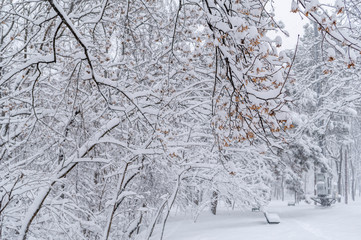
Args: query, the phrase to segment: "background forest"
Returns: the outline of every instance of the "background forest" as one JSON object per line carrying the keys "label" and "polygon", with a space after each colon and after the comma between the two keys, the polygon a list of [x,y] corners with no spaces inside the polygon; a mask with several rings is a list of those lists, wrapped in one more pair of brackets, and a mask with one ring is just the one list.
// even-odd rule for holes
{"label": "background forest", "polygon": [[[195,219],[202,210],[210,209],[215,215],[219,202],[234,208],[243,208],[266,205],[272,198],[283,198],[286,188],[295,194],[296,200],[307,199],[313,190],[313,175],[322,170],[331,174],[344,204],[361,192],[360,126],[358,114],[361,110],[360,99],[359,55],[361,51],[360,34],[360,3],[351,0],[337,1],[331,5],[322,4],[315,0],[293,0],[289,10],[311,20],[295,49],[282,51],[282,36],[287,36],[282,23],[274,20],[272,1],[264,0],[120,0],[0,0],[0,239],[64,239],[150,239],[156,227],[161,228],[162,238],[170,211],[175,208],[192,213]],[[272,39],[269,33],[280,35]]]}

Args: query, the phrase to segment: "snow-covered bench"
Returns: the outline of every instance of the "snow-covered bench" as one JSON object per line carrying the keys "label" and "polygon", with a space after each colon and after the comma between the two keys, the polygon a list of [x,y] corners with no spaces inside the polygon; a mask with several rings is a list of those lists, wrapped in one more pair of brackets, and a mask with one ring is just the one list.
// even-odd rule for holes
{"label": "snow-covered bench", "polygon": [[278,214],[274,213],[272,213],[264,212],[264,215],[269,225],[270,224],[279,224],[280,222],[280,218]]}
{"label": "snow-covered bench", "polygon": [[260,207],[258,206],[256,207],[252,207],[252,212],[259,211],[260,211]]}
{"label": "snow-covered bench", "polygon": [[288,206],[295,206],[295,202],[288,202]]}

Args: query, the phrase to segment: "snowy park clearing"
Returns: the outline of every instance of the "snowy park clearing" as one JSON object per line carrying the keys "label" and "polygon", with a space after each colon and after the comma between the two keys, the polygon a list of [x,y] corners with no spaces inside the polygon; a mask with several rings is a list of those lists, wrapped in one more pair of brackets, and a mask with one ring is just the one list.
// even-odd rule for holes
{"label": "snowy park clearing", "polygon": [[[268,224],[262,212],[220,210],[216,216],[204,212],[195,223],[184,216],[173,216],[167,224],[163,239],[168,240],[238,240],[242,239],[249,240],[339,240],[361,240],[361,201],[356,202],[352,202],[348,205],[341,203],[337,203],[329,207],[322,207],[304,203],[294,206],[287,206],[287,202],[273,202],[265,209],[269,212],[277,213],[280,216],[281,224]],[[159,232],[156,233],[153,239],[159,239]]]}

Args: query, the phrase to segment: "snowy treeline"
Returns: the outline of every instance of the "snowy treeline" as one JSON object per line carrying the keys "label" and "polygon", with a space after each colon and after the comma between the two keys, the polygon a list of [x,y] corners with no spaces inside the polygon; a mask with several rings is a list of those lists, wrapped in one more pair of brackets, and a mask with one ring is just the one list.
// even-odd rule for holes
{"label": "snowy treeline", "polygon": [[[360,193],[360,162],[358,150],[360,138],[359,118],[357,115],[360,110],[360,97],[359,93],[360,83],[357,69],[350,65],[355,64],[356,59],[351,59],[344,55],[343,49],[338,45],[332,45],[325,41],[325,36],[319,33],[317,24],[305,25],[305,32],[298,45],[296,60],[293,67],[295,81],[288,87],[294,102],[296,117],[293,122],[297,127],[297,135],[301,137],[292,143],[297,143],[296,159],[309,162],[305,165],[308,171],[299,171],[298,179],[295,181],[284,172],[279,177],[274,193],[277,198],[284,198],[285,183],[294,181],[293,185],[288,186],[289,190],[298,192],[301,197],[305,194],[314,195],[315,174],[323,170],[329,171],[333,179],[334,189],[345,198],[345,203],[349,193],[354,201],[358,189]],[[307,151],[303,146],[311,146],[312,152]]]}
{"label": "snowy treeline", "polygon": [[236,1],[200,0],[160,1],[148,0],[61,0],[40,1],[0,0],[0,239],[150,239],[156,226],[164,229],[170,210],[176,207],[184,211],[192,211],[195,219],[199,212],[210,207],[215,214],[219,200],[235,207],[264,205],[271,199],[271,190],[283,179],[282,185],[301,193],[303,174],[311,169],[326,168],[331,172],[333,168],[346,169],[339,177],[345,179],[342,183],[355,188],[360,179],[361,169],[358,151],[359,133],[357,113],[359,106],[357,55],[361,48],[357,43],[358,29],[346,21],[347,17],[357,19],[357,6],[345,6],[342,0],[325,10],[317,1],[293,1],[292,11],[301,13],[315,21],[321,38],[305,36],[297,51],[280,51],[282,37],[268,38],[269,31],[284,32],[281,24],[275,21],[270,2],[261,0]]}

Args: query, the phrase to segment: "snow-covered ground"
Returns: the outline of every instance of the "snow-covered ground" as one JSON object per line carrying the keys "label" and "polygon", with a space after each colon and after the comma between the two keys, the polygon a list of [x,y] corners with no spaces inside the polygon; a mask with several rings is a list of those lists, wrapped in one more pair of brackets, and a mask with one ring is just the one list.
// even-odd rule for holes
{"label": "snow-covered ground", "polygon": [[[326,208],[302,203],[295,206],[287,206],[287,202],[273,202],[265,209],[269,212],[277,213],[281,219],[281,224],[268,225],[262,212],[220,210],[216,217],[208,213],[204,213],[200,215],[196,223],[184,216],[172,216],[166,226],[164,237],[165,240],[361,240],[361,201],[356,201],[346,205],[342,203],[337,203],[331,207]],[[159,232],[158,230],[152,239],[159,239]]]}

